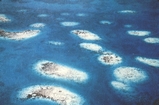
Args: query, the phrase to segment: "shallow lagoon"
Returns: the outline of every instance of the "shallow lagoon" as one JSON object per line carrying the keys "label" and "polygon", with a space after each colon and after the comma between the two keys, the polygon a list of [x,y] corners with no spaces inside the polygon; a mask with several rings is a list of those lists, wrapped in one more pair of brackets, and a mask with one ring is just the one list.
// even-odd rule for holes
{"label": "shallow lagoon", "polygon": [[[36,36],[23,40],[0,39],[0,67],[1,65],[0,74],[0,93],[1,95],[0,100],[2,105],[55,105],[58,103],[48,100],[42,100],[38,98],[34,99],[28,99],[22,100],[18,97],[18,93],[22,90],[28,87],[38,85],[47,85],[61,87],[74,93],[81,97],[85,101],[83,105],[143,105],[157,105],[155,101],[159,98],[158,81],[159,68],[137,61],[135,57],[144,57],[152,59],[159,59],[159,53],[158,44],[150,44],[143,41],[146,38],[153,37],[158,38],[158,24],[159,20],[157,15],[159,5],[157,0],[146,0],[145,2],[139,3],[135,0],[129,3],[124,0],[113,0],[109,1],[95,0],[66,0],[68,1],[60,0],[57,2],[50,0],[33,0],[35,1],[27,0],[0,0],[0,14],[5,14],[7,18],[12,21],[6,22],[0,22],[0,29],[6,30],[10,32],[20,32],[24,30],[30,30],[39,29],[40,33]],[[34,64],[41,60],[46,60],[80,70],[88,75],[88,79],[86,82],[80,83],[54,78],[45,77],[34,71]],[[147,78],[141,82],[123,82],[114,75],[115,69],[124,67],[130,67],[139,68],[145,72]],[[122,58],[122,62],[114,65],[103,65],[97,58],[102,55],[104,51],[109,51],[118,55]],[[74,30],[86,30],[100,37],[100,40],[83,40],[70,32]],[[90,43],[100,45],[103,50],[98,52],[91,51],[80,47],[80,43]],[[147,36],[128,35],[130,34],[127,32],[131,30],[147,31],[152,32]],[[61,25],[62,22],[77,22],[81,24],[69,26]],[[42,23],[46,25],[41,28],[29,26],[35,23]],[[102,20],[110,21],[112,24],[101,24]],[[130,71],[132,73],[127,73],[133,75],[133,79],[139,76]],[[63,43],[59,45],[55,44],[50,44],[50,42],[59,42]],[[124,27],[126,26],[132,26],[130,27]],[[118,12],[123,11],[125,12]]]}

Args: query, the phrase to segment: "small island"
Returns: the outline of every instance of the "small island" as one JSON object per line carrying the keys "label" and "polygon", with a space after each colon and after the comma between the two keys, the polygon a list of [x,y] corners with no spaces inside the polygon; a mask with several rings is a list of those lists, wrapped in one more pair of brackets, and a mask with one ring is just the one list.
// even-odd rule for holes
{"label": "small island", "polygon": [[88,50],[98,52],[102,52],[103,50],[103,48],[97,44],[91,43],[80,43],[80,47]]}
{"label": "small island", "polygon": [[118,11],[118,13],[136,13],[136,11],[132,10],[120,10],[122,11]]}
{"label": "small island", "polygon": [[131,82],[136,83],[142,82],[146,80],[148,76],[147,75],[143,70],[135,67],[130,67],[122,66],[124,67],[119,67],[114,70],[114,76],[115,76],[117,80],[122,82],[127,83]]}
{"label": "small island", "polygon": [[89,31],[85,30],[74,30],[70,32],[75,35],[76,35],[80,38],[86,40],[101,40],[101,38],[97,35]]}
{"label": "small island", "polygon": [[30,27],[37,28],[42,28],[46,25],[43,23],[33,23],[35,24],[31,24]]}
{"label": "small island", "polygon": [[114,88],[118,91],[121,92],[125,92],[123,93],[128,92],[133,92],[131,91],[135,92],[133,91],[134,89],[132,87],[127,84],[126,84],[122,82],[116,81],[112,81],[111,84],[113,87]]}
{"label": "small island", "polygon": [[109,25],[113,23],[111,22],[106,20],[102,20],[101,19],[100,24],[105,24]]}
{"label": "small island", "polygon": [[102,55],[98,57],[98,60],[102,63],[106,65],[113,65],[118,64],[122,62],[122,58],[117,55],[112,53],[113,52],[103,52],[103,54]]}
{"label": "small island", "polygon": [[145,38],[144,41],[147,43],[155,44],[159,44],[159,38],[151,37],[147,37],[149,38]]}
{"label": "small island", "polygon": [[12,21],[8,18],[7,17],[5,14],[0,14],[0,22],[7,22]]}
{"label": "small island", "polygon": [[66,21],[64,22],[59,23],[63,26],[69,26],[67,27],[76,26],[80,24],[81,23],[77,22]]}
{"label": "small island", "polygon": [[126,32],[130,35],[137,36],[147,36],[152,33],[149,31],[143,31],[135,30],[131,30]]}
{"label": "small island", "polygon": [[78,83],[85,82],[88,78],[88,77],[86,73],[79,70],[77,70],[73,68],[72,68],[59,64],[56,63],[51,61],[41,61],[36,64],[35,65],[35,70],[39,73],[44,75],[45,76],[53,78],[66,80],[73,81]]}
{"label": "small island", "polygon": [[0,38],[15,40],[22,40],[27,39],[33,37],[34,37],[40,33],[40,30],[27,30],[19,32],[10,32],[3,30],[0,29]]}
{"label": "small island", "polygon": [[137,58],[136,56],[136,60],[140,62],[151,66],[158,67],[159,67],[159,59],[155,59],[143,57],[138,56]]}
{"label": "small island", "polygon": [[19,91],[18,98],[22,100],[33,99],[40,99],[50,101],[52,101],[59,104],[60,105],[83,105],[84,101],[83,98],[76,94],[68,90],[61,87],[54,86],[50,85],[34,85],[36,86],[31,86],[27,88],[22,89],[24,90]]}

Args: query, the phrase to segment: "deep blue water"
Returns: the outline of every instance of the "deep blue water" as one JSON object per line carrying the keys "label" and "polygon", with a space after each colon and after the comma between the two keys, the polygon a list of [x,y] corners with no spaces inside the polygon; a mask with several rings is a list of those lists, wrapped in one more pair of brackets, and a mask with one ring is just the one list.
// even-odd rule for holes
{"label": "deep blue water", "polygon": [[[34,23],[46,23],[45,27],[40,29],[41,33],[37,36],[29,39],[20,41],[8,40],[0,40],[0,105],[53,105],[55,104],[45,101],[36,100],[28,101],[21,101],[17,99],[17,92],[22,89],[29,86],[41,84],[62,86],[78,94],[86,100],[85,105],[155,105],[159,105],[159,104],[153,104],[155,100],[159,99],[159,68],[140,63],[135,60],[135,56],[141,56],[159,59],[159,44],[149,44],[142,41],[145,37],[132,36],[127,34],[127,30],[144,30],[151,31],[151,37],[159,37],[159,2],[156,0],[147,0],[143,1],[135,0],[130,1],[126,0],[52,0],[0,0],[0,14],[4,14],[8,17],[12,19],[12,21],[7,23],[0,23],[0,29],[3,29],[11,31],[18,31],[30,29],[35,29],[28,26]],[[85,83],[81,84],[44,77],[36,73],[33,69],[33,65],[40,60],[48,60],[53,61],[72,67],[79,69],[85,72],[89,75],[89,80]],[[137,93],[122,93],[111,86],[111,81],[115,81],[116,79],[113,74],[114,69],[121,66],[129,66],[141,68],[148,74],[148,80],[142,83],[130,84],[136,89]],[[107,51],[108,50],[118,54],[123,58],[123,62],[119,64],[110,66],[101,64],[97,59],[100,54],[78,47],[81,42],[89,42],[99,44]],[[96,41],[86,41],[74,36],[69,32],[75,29],[83,29],[88,30],[96,34],[102,38],[102,40]],[[66,27],[59,24],[64,21],[75,21],[80,23],[80,25],[70,27]],[[117,12],[121,10],[134,10],[138,12],[134,14],[121,14]],[[48,41],[57,41],[65,43],[61,46],[57,46],[49,44]],[[114,22],[109,25],[103,25],[99,23],[102,20],[108,20]],[[82,17],[76,16],[77,13],[84,13],[88,15]],[[49,17],[36,17],[40,14],[47,14]],[[62,16],[61,13],[69,13],[70,15],[66,16]],[[129,24],[133,26],[129,28],[123,26]],[[24,10],[25,8],[26,12],[16,12],[19,10]]]}

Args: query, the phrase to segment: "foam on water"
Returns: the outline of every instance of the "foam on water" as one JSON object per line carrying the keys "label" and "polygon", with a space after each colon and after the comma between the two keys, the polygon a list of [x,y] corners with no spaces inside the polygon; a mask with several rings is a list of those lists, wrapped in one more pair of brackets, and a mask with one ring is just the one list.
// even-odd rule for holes
{"label": "foam on water", "polygon": [[133,82],[133,83],[137,83],[145,81],[148,77],[146,73],[142,70],[138,68],[132,67],[120,67],[116,69],[115,68],[113,75],[114,73],[114,75],[117,79],[119,81],[128,83]]}
{"label": "foam on water", "polygon": [[4,14],[0,14],[0,22],[8,22],[12,20],[10,19]]}
{"label": "foam on water", "polygon": [[43,23],[33,23],[35,24],[31,24],[30,27],[39,28],[41,28],[45,26],[45,24]]}
{"label": "foam on water", "polygon": [[53,78],[67,80],[77,82],[79,83],[86,82],[87,78],[88,80],[88,75],[86,73],[76,69],[62,65],[56,63],[51,61],[40,61],[34,65],[34,69],[39,73],[45,76]]}
{"label": "foam on water", "polygon": [[128,92],[133,90],[133,88],[126,84],[122,82],[116,81],[112,81],[111,84],[114,88],[121,91],[125,91]]}
{"label": "foam on water", "polygon": [[159,38],[149,37],[150,38],[146,38],[143,40],[147,43],[151,43],[154,44],[159,43]]}
{"label": "foam on water", "polygon": [[102,64],[109,65],[113,65],[118,64],[122,62],[122,58],[115,54],[109,51],[107,52],[103,52],[103,54],[98,57],[98,59]]}
{"label": "foam on water", "polygon": [[97,35],[87,30],[74,30],[70,32],[75,35],[76,35],[80,38],[86,40],[101,40],[101,38]]}
{"label": "foam on water", "polygon": [[143,31],[135,30],[131,30],[126,32],[130,35],[139,36],[147,36],[152,33],[149,31]]}
{"label": "foam on water", "polygon": [[64,26],[76,26],[80,24],[79,22],[61,22],[60,24]]}
{"label": "foam on water", "polygon": [[25,88],[18,92],[18,96],[16,96],[20,99],[26,100],[27,99],[33,99],[31,100],[35,99],[44,100],[55,102],[59,104],[60,105],[82,105],[84,104],[84,100],[81,96],[62,87],[59,87],[51,85],[34,85],[36,86],[32,86]]}
{"label": "foam on water", "polygon": [[108,25],[112,24],[112,22],[105,20],[100,21],[101,24],[108,24]]}
{"label": "foam on water", "polygon": [[136,57],[136,60],[140,62],[151,66],[158,67],[159,67],[159,59],[155,59],[143,57]]}
{"label": "foam on water", "polygon": [[118,11],[118,13],[136,13],[136,11],[132,10],[120,10],[122,11]]}
{"label": "foam on water", "polygon": [[103,51],[102,47],[97,44],[91,43],[80,43],[80,47],[85,49],[97,52],[99,52]]}

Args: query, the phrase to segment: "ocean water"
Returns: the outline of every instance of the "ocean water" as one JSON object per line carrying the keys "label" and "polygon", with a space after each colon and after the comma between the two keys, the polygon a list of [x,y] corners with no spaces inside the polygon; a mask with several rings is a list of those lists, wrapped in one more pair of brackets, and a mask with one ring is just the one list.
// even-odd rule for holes
{"label": "ocean water", "polygon": [[[148,58],[157,59],[159,60],[159,44],[152,44],[144,42],[144,38],[151,37],[159,38],[159,31],[158,33],[159,25],[159,1],[155,0],[143,0],[145,1],[133,0],[130,1],[126,0],[0,0],[0,14],[5,14],[12,21],[8,22],[0,22],[0,29],[16,32],[31,29],[38,29],[41,31],[39,35],[28,39],[19,41],[6,39],[0,39],[0,105],[57,105],[57,103],[38,99],[26,100],[20,100],[17,96],[19,91],[27,87],[37,85],[51,85],[60,86],[81,96],[85,101],[84,105],[159,105],[159,67],[151,66],[138,61],[135,58],[139,56]],[[74,68],[78,69],[88,74],[88,80],[83,83],[75,83],[70,81],[51,78],[40,75],[34,69],[34,64],[41,60],[49,60]],[[100,45],[106,51],[110,51],[118,55],[122,58],[122,63],[111,65],[104,65],[97,59],[102,54],[84,49],[80,47],[80,43],[92,43]],[[139,68],[144,71],[147,77],[143,82],[127,82],[119,80],[114,74],[114,70],[120,67],[132,67]],[[76,29],[87,30],[99,36],[102,40],[84,40],[72,34],[71,31]],[[138,30],[151,32],[149,36],[140,36],[130,35],[126,32],[130,30]],[[30,25],[35,23],[43,23],[46,25],[41,28],[30,27]],[[59,24],[62,22],[77,22],[80,24],[66,26]],[[110,21],[112,24],[101,24],[100,21]],[[64,43],[60,45],[49,43],[50,41]],[[112,86],[112,81],[117,81],[113,83],[120,83]],[[137,81],[137,74],[132,74]],[[119,12],[124,10],[132,10],[128,12]]]}

